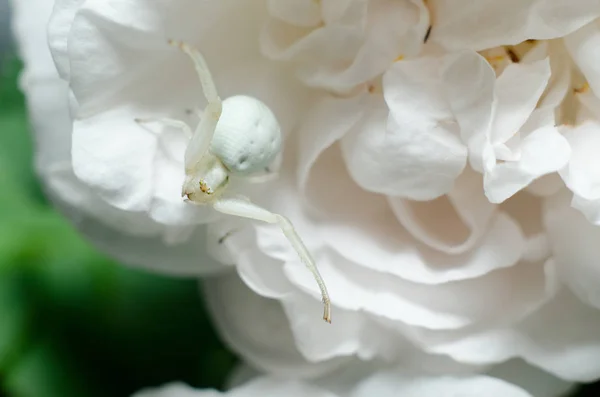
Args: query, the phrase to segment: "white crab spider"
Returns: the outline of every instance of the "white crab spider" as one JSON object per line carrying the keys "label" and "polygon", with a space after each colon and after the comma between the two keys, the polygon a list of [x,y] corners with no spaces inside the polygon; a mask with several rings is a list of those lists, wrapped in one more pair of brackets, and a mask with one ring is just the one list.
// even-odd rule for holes
{"label": "white crab spider", "polygon": [[324,320],[331,323],[330,306],[330,299],[324,282],[312,257],[289,220],[285,217],[271,212],[254,204],[246,197],[228,197],[224,195],[230,176],[248,177],[266,169],[280,151],[281,141],[280,127],[272,111],[263,103],[255,98],[240,95],[221,100],[205,60],[201,53],[184,42],[169,40],[169,44],[178,47],[191,58],[200,80],[203,91],[208,103],[194,132],[182,121],[171,119],[147,120],[136,120],[140,122],[158,121],[184,131],[190,138],[185,154],[185,177],[181,195],[194,204],[210,204],[217,212],[279,225],[284,234],[314,277],[320,289],[324,306]]}

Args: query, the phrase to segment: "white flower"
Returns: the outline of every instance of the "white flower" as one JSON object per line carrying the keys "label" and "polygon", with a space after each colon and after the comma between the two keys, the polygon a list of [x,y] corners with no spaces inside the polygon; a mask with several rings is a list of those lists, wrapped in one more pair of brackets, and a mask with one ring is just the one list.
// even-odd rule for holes
{"label": "white flower", "polygon": [[[324,388],[297,381],[287,381],[270,378],[259,378],[227,392],[220,393],[213,390],[195,390],[186,385],[179,383],[172,383],[157,389],[148,389],[136,393],[131,397],[215,397],[220,396],[243,397],[262,397],[266,396],[281,397],[392,397],[400,396],[407,397],[434,397],[450,395],[459,395],[465,397],[479,397],[483,394],[488,397],[532,397],[525,390],[496,378],[484,376],[462,377],[449,377],[435,378],[416,374],[392,372],[384,372],[370,377],[357,384],[353,389],[343,393],[336,393],[326,390],[333,387]],[[337,379],[333,381],[340,383],[345,379]]]}
{"label": "white flower", "polygon": [[[575,194],[574,203],[584,210],[584,200],[595,200],[596,166],[588,150],[597,130],[593,115],[571,97],[576,83],[564,77],[575,67],[559,55],[570,53],[592,87],[595,70],[584,48],[595,40],[594,33],[576,37],[600,12],[597,1],[512,1],[510,7],[494,2],[439,2],[364,0],[211,1],[162,4],[145,0],[59,0],[48,32],[59,75],[69,83],[73,113],[72,150],[69,134],[56,139],[63,151],[58,159],[71,183],[58,184],[56,174],[43,174],[64,204],[100,222],[91,237],[106,245],[107,233],[115,241],[128,234],[130,261],[176,273],[199,274],[219,267],[202,258],[205,243],[214,257],[238,271],[205,280],[205,292],[216,321],[227,342],[253,366],[285,376],[317,377],[365,361],[370,366],[403,366],[419,372],[458,374],[484,371],[516,357],[567,381],[589,381],[600,377],[600,301],[592,288],[600,281],[594,264],[597,229],[569,207],[569,196],[556,170]],[[279,180],[254,186],[253,198],[269,209],[290,217],[316,260],[329,287],[334,307],[332,326],[319,319],[319,291],[278,228],[222,217],[205,208],[191,207],[180,200],[185,138],[168,128],[136,125],[134,118],[186,117],[186,110],[203,107],[199,85],[188,62],[165,45],[166,36],[189,40],[204,53],[223,97],[241,93],[256,96],[269,105],[282,123],[286,144]],[[530,39],[552,39],[573,34],[562,43],[543,41],[517,62],[506,61],[492,67],[491,54]],[[576,127],[554,127],[564,107],[576,103]],[[423,45],[430,18],[433,27],[428,43]],[[50,147],[40,145],[40,159]]]}

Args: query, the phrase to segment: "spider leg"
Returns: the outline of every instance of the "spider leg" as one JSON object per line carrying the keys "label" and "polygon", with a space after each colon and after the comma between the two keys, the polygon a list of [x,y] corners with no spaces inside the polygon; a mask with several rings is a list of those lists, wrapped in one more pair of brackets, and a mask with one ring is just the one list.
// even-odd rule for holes
{"label": "spider leg", "polygon": [[210,71],[204,58],[200,52],[189,45],[181,41],[169,40],[169,44],[178,48],[189,56],[193,63],[201,83],[203,91],[208,103],[204,110],[203,114],[199,123],[186,150],[185,157],[185,162],[186,170],[194,170],[194,167],[198,164],[202,157],[209,149],[217,123],[220,117],[222,110],[222,102],[219,96]]}
{"label": "spider leg", "polygon": [[261,221],[278,225],[299,256],[301,260],[312,274],[316,281],[320,289],[324,306],[324,312],[323,319],[330,323],[331,319],[330,298],[325,284],[312,257],[294,228],[292,224],[286,217],[271,212],[250,202],[246,197],[241,198],[223,198],[216,201],[213,204],[214,209],[222,213]]}
{"label": "spider leg", "polygon": [[168,126],[173,127],[185,133],[188,138],[192,138],[193,134],[189,126],[184,122],[179,120],[167,118],[147,119],[143,119],[135,118],[135,122],[139,124],[158,123]]}

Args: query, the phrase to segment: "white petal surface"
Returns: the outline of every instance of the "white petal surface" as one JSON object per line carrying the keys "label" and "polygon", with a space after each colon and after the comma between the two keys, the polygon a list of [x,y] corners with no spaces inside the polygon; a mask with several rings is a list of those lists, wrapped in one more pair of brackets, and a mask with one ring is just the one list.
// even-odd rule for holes
{"label": "white petal surface", "polygon": [[47,36],[45,27],[48,23],[49,17],[52,11],[53,1],[41,0],[35,0],[26,2],[11,0],[13,19],[13,30],[18,41],[20,57],[27,62],[26,68],[20,79],[20,83],[26,86],[33,81],[40,80],[51,79],[56,80],[57,74],[50,52],[47,45]]}
{"label": "white petal surface", "polygon": [[70,30],[78,9],[83,5],[86,0],[55,0],[51,17],[48,23],[48,37],[47,41],[57,69],[61,77],[67,82],[70,77],[70,64],[68,50],[68,38]]}
{"label": "white petal surface", "polygon": [[451,49],[468,48],[478,50],[504,45],[517,44],[528,39],[548,39],[560,37],[576,30],[600,15],[600,3],[596,0],[585,0],[574,2],[570,0],[510,0],[499,2],[492,0],[482,0],[475,2],[467,0],[429,0],[429,6],[434,15],[431,40]]}
{"label": "white petal surface", "polygon": [[[214,213],[206,207],[195,207],[182,202],[179,189],[183,180],[182,158],[187,142],[182,133],[146,124],[142,126],[134,122],[135,118],[175,117],[193,123],[185,116],[185,110],[198,108],[203,101],[197,77],[185,56],[171,48],[165,43],[165,28],[173,37],[200,36],[203,40],[202,51],[207,58],[222,96],[238,93],[254,95],[272,107],[279,117],[285,133],[292,127],[296,118],[301,117],[304,94],[290,76],[259,57],[256,39],[261,24],[265,17],[265,9],[256,4],[233,2],[186,2],[172,8],[160,3],[148,4],[142,0],[129,2],[88,1],[79,8],[75,16],[71,15],[76,4],[65,2],[55,10],[55,23],[71,23],[70,31],[56,25],[54,53],[56,58],[67,57],[69,64],[68,78],[78,105],[73,135],[72,158],[75,174],[108,204],[121,210],[147,215],[155,222],[171,226],[185,226],[214,221]],[[211,15],[210,22],[200,23],[183,15]],[[248,7],[247,12],[233,13],[234,7]],[[174,240],[184,240],[184,234],[178,233]],[[213,36],[221,37],[218,43],[208,38]],[[212,18],[216,18],[221,23],[215,25]]]}
{"label": "white petal surface", "polygon": [[302,0],[269,0],[268,5],[269,12],[271,16],[280,20],[297,26],[310,27],[318,25],[321,21],[321,3]]}
{"label": "white petal surface", "polygon": [[547,85],[550,77],[550,65],[548,58],[528,64],[512,64],[507,67],[498,78],[495,86],[496,104],[494,120],[490,138],[492,144],[505,143],[516,134],[529,118],[535,108]]}
{"label": "white petal surface", "polygon": [[504,380],[522,388],[527,391],[534,397],[563,397],[567,396],[576,389],[577,384],[565,381],[527,363],[521,359],[513,359],[493,367],[487,373],[487,375]]}
{"label": "white petal surface", "polygon": [[98,190],[100,196],[111,205],[126,211],[139,212],[149,211],[152,197],[154,166],[154,158],[157,148],[157,139],[155,135],[135,123],[130,117],[131,112],[123,111],[118,114],[107,114],[102,117],[92,118],[75,122],[73,138],[73,165],[76,175],[85,183]]}
{"label": "white petal surface", "polygon": [[563,127],[564,135],[571,147],[573,153],[568,164],[564,169],[559,172],[568,188],[580,197],[589,200],[600,200],[600,162],[598,161],[597,150],[600,144],[600,123],[594,122],[588,122],[576,127]]}
{"label": "white petal surface", "polygon": [[393,197],[389,198],[390,204],[399,221],[411,235],[429,247],[448,254],[461,254],[474,249],[488,229],[489,223],[495,211],[495,206],[489,202],[483,193],[481,176],[468,168],[457,180],[451,192],[433,201],[420,202]]}
{"label": "white petal surface", "polygon": [[[546,281],[542,267],[535,264],[513,267],[492,272],[483,277],[440,285],[421,285],[390,277],[392,267],[373,272],[355,263],[353,257],[347,260],[340,256],[318,250],[318,243],[325,234],[322,230],[314,229],[311,235],[302,232],[309,229],[310,221],[303,216],[290,198],[291,190],[277,190],[277,202],[273,202],[269,207],[291,218],[313,254],[327,283],[334,307],[351,312],[365,311],[386,320],[403,322],[410,325],[440,330],[461,328],[473,323],[489,321],[492,311],[496,319],[518,317],[528,310],[529,304],[536,305],[544,295]],[[318,310],[318,291],[312,277],[302,266],[287,242],[276,227],[258,225],[260,247],[268,255],[286,262],[285,271],[288,278],[299,288],[314,297],[314,311]],[[318,327],[319,317],[306,315],[314,322],[303,324]],[[513,292],[509,304],[504,292],[509,286]],[[296,335],[306,335],[309,330],[305,329]],[[377,289],[371,289],[370,285],[378,285]],[[294,322],[298,316],[292,316],[290,320]]]}
{"label": "white petal surface", "polygon": [[[270,11],[273,18],[266,25],[261,38],[261,46],[265,54],[272,59],[292,61],[299,65],[299,77],[309,86],[325,88],[337,92],[347,92],[384,72],[397,56],[409,56],[417,53],[420,47],[428,25],[428,13],[421,2],[408,0],[397,1],[389,0],[375,0],[371,1],[324,2],[321,6],[321,15],[316,15],[318,5],[310,7],[305,3],[295,2],[284,11],[282,4],[270,3]],[[296,15],[291,15],[294,7],[301,8]]]}
{"label": "white petal surface", "polygon": [[158,388],[152,389],[147,388],[139,391],[133,394],[132,397],[216,397],[220,395],[219,392],[212,390],[197,390],[183,383],[169,383]]}
{"label": "white petal surface", "polygon": [[500,215],[492,221],[487,232],[479,242],[479,246],[471,252],[452,256],[431,250],[431,248],[420,244],[398,226],[391,215],[383,213],[375,217],[350,219],[346,222],[328,226],[323,233],[328,244],[341,256],[371,270],[397,276],[405,280],[417,283],[437,285],[451,281],[462,280],[479,277],[496,269],[515,265],[523,250],[523,237],[518,224],[505,215]]}
{"label": "white petal surface", "polygon": [[366,119],[342,140],[342,145],[345,161],[353,177],[361,187],[369,191],[419,200],[430,200],[450,191],[455,179],[462,171],[466,163],[466,149],[459,139],[457,130],[451,122],[448,107],[435,91],[439,89],[439,75],[435,67],[436,60],[432,59],[396,62],[384,77],[384,96],[390,110],[389,117],[384,106],[379,105],[373,109]]}
{"label": "white petal surface", "polygon": [[146,389],[136,393],[131,397],[217,397],[221,396],[236,397],[320,397],[336,397],[336,395],[308,384],[296,381],[289,381],[266,377],[262,378],[258,378],[243,385],[226,392],[204,389],[205,390],[194,389],[182,383],[173,383],[154,389]]}
{"label": "white petal surface", "polygon": [[[288,377],[302,377],[313,376],[332,369],[341,364],[341,359],[318,363],[309,363],[298,351],[286,317],[279,302],[258,296],[246,287],[234,273],[216,278],[208,279],[202,284],[209,308],[216,325],[227,344],[250,364],[264,371]],[[318,319],[320,310],[317,304],[312,313]],[[293,290],[288,293],[293,294]]]}
{"label": "white petal surface", "polygon": [[590,223],[575,209],[571,208],[568,194],[564,193],[549,199],[544,209],[544,218],[550,240],[550,246],[552,250],[559,274],[575,294],[584,302],[600,309],[600,292],[598,288],[600,281],[600,265],[598,261],[600,250],[598,242],[600,238],[600,226],[596,226]]}
{"label": "white petal surface", "polygon": [[[355,387],[350,388],[340,394],[336,394],[315,386],[310,383],[266,377],[259,377],[225,392],[219,392],[212,390],[196,390],[182,383],[171,383],[155,389],[145,389],[136,393],[131,397],[216,397],[220,396],[241,397],[333,397],[341,396],[348,397],[365,397],[369,396],[388,397],[404,396],[409,397],[457,396],[466,397],[534,397],[524,390],[501,379],[481,375],[477,376],[451,377],[434,377],[399,369],[399,370],[379,372],[364,379]],[[343,375],[335,375],[333,382],[343,382]]]}
{"label": "white petal surface", "polygon": [[469,163],[476,170],[481,172],[485,168],[489,167],[489,164],[484,164],[484,156],[492,151],[488,144],[493,113],[494,91],[496,76],[494,71],[485,58],[474,52],[464,51],[445,57],[442,78],[446,83],[440,88],[448,101],[451,113],[459,126],[461,139],[469,148]]}
{"label": "white petal surface", "polygon": [[600,362],[598,358],[600,351],[600,337],[598,331],[600,324],[600,316],[597,310],[583,304],[568,291],[562,291],[538,311],[520,323],[511,328],[503,328],[471,336],[455,343],[443,344],[433,348],[435,352],[447,354],[462,362],[479,363],[501,362],[513,357],[521,357],[528,362],[566,380],[584,382],[596,380],[600,375]]}
{"label": "white petal surface", "polygon": [[[564,99],[571,87],[571,76],[572,62],[562,41],[553,40],[549,41],[535,42],[535,46],[525,54],[521,62],[525,63],[529,63],[542,60],[550,56],[551,75],[545,91],[538,104],[538,108],[543,108],[547,107],[554,108],[558,107]],[[556,110],[558,120],[561,116],[561,111],[560,108]]]}
{"label": "white petal surface", "polygon": [[520,146],[520,159],[516,161],[508,161],[497,165],[492,171],[485,174],[484,185],[486,195],[492,203],[499,203],[507,199],[539,177],[559,170],[567,164],[571,155],[571,150],[568,142],[554,126],[547,126],[534,131],[523,139]]}
{"label": "white petal surface", "polygon": [[588,24],[564,38],[565,44],[571,56],[587,80],[596,96],[600,97],[600,55],[598,51],[600,44],[600,21],[597,20]]}
{"label": "white petal surface", "polygon": [[368,104],[368,97],[358,96],[347,99],[339,99],[328,97],[322,98],[307,112],[307,116],[298,133],[299,144],[298,167],[297,166],[299,188],[300,192],[305,194],[310,173],[314,165],[322,153],[340,139],[359,122],[364,114],[364,109]]}
{"label": "white petal surface", "polygon": [[391,372],[376,375],[363,382],[351,393],[349,397],[369,397],[373,396],[384,397],[429,397],[450,396],[473,397],[532,397],[529,393],[518,387],[502,380],[486,376],[458,377],[430,377],[414,375],[401,375]]}

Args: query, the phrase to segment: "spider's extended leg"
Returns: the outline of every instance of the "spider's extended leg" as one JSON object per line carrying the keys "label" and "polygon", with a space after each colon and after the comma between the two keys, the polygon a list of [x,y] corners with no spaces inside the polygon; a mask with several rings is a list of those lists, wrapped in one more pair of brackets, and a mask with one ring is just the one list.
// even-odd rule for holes
{"label": "spider's extended leg", "polygon": [[209,69],[205,60],[200,52],[184,42],[173,40],[169,40],[169,44],[177,47],[189,56],[193,62],[201,83],[203,91],[208,103],[204,110],[203,115],[194,133],[186,150],[185,157],[185,163],[186,169],[192,169],[200,160],[209,148],[213,137],[216,126],[222,111],[222,102],[219,96]]}
{"label": "spider's extended leg", "polygon": [[303,262],[316,280],[322,295],[322,300],[324,304],[324,312],[323,319],[328,322],[331,322],[330,305],[330,299],[324,282],[312,257],[289,220],[285,217],[281,215],[273,213],[263,208],[252,203],[247,198],[222,198],[213,203],[213,207],[219,212],[227,214],[252,219],[279,225],[285,235]]}
{"label": "spider's extended leg", "polygon": [[184,122],[179,120],[167,118],[147,119],[140,119],[138,118],[134,120],[139,124],[143,124],[154,123],[154,122],[163,124],[167,126],[173,127],[180,130],[185,133],[188,138],[192,138],[193,134],[189,126]]}

